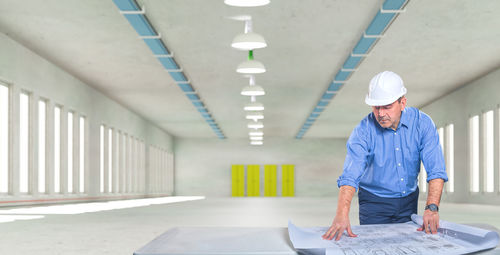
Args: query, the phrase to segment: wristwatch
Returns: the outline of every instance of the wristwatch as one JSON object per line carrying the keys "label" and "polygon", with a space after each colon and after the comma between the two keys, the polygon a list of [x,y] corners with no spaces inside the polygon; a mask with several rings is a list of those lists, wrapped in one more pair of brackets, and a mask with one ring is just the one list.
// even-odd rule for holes
{"label": "wristwatch", "polygon": [[439,207],[435,204],[430,204],[426,206],[425,209],[426,210],[428,209],[433,212],[437,212],[439,211]]}

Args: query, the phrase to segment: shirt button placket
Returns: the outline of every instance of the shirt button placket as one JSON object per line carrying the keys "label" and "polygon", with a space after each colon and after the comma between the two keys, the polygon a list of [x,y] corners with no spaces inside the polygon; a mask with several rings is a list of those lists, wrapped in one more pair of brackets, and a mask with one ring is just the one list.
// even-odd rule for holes
{"label": "shirt button placket", "polygon": [[396,135],[399,133],[395,132],[394,133],[394,144],[396,148],[395,149],[395,157],[397,164],[397,172],[400,178],[401,182],[399,183],[400,189],[402,192],[402,194],[406,194],[405,187],[406,189],[406,184],[405,186],[403,175],[404,177],[404,171],[401,165],[403,158],[402,151],[401,153],[400,146],[400,140],[398,136]]}

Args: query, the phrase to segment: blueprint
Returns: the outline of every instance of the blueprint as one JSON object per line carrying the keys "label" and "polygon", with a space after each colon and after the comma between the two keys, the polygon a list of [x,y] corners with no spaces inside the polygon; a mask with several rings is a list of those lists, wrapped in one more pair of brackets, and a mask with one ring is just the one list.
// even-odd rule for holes
{"label": "blueprint", "polygon": [[499,239],[498,232],[485,230],[478,228],[444,221],[440,220],[440,228],[437,235],[427,234],[424,232],[415,230],[422,224],[422,217],[417,215],[412,215],[412,221],[405,223],[370,225],[353,226],[352,231],[359,236],[352,239],[345,233],[339,241],[329,240],[323,240],[322,235],[327,231],[328,227],[322,227],[300,228],[289,222],[288,229],[290,238],[295,249],[304,250],[310,250],[325,249],[325,255],[350,255],[373,254],[379,255],[390,254],[412,255],[423,254],[464,254],[494,248],[498,245]]}

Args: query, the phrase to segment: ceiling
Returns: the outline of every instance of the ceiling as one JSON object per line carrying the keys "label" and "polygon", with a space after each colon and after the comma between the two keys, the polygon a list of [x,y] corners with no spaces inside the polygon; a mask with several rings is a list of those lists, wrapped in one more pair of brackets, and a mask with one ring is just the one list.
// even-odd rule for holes
{"label": "ceiling", "polygon": [[[179,64],[226,137],[230,139],[248,137],[247,121],[242,107],[250,98],[239,95],[241,90],[249,81],[235,72],[236,66],[246,58],[247,53],[229,47],[233,37],[244,30],[244,23],[226,18],[230,16],[247,14],[253,17],[253,30],[265,37],[269,47],[254,51],[255,59],[264,63],[268,72],[256,75],[256,82],[266,90],[266,96],[257,99],[265,105],[264,137],[295,137],[323,94],[373,18],[381,8],[383,1],[347,0],[271,0],[271,4],[263,7],[243,8],[227,6],[220,0],[137,0],[138,5],[145,7],[147,17]],[[0,32],[4,33],[98,90],[177,137],[217,137],[211,128],[177,85],[111,0],[0,0]],[[346,138],[354,126],[371,110],[364,102],[369,80],[379,72],[389,69],[401,75],[408,90],[408,105],[418,107],[427,104],[500,66],[500,1],[482,0],[410,0],[374,47],[303,137]]]}

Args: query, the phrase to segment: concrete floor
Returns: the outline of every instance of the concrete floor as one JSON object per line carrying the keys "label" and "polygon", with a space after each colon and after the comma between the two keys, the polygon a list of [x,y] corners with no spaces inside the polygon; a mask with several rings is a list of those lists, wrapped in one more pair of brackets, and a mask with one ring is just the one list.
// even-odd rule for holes
{"label": "concrete floor", "polygon": [[[228,226],[251,227],[286,227],[289,219],[299,226],[325,226],[330,224],[333,218],[336,207],[336,198],[263,198],[209,198],[202,200],[105,211],[72,215],[46,215],[43,219],[20,220],[0,224],[0,254],[47,255],[63,254],[67,255],[76,254],[131,254],[138,249],[168,229],[179,226]],[[500,206],[442,203],[441,208],[441,219],[461,223],[471,223],[488,224],[500,229]],[[353,201],[353,206],[351,212],[351,225],[360,224],[357,217],[358,211],[357,201]],[[419,215],[423,209],[423,204],[419,205]]]}

